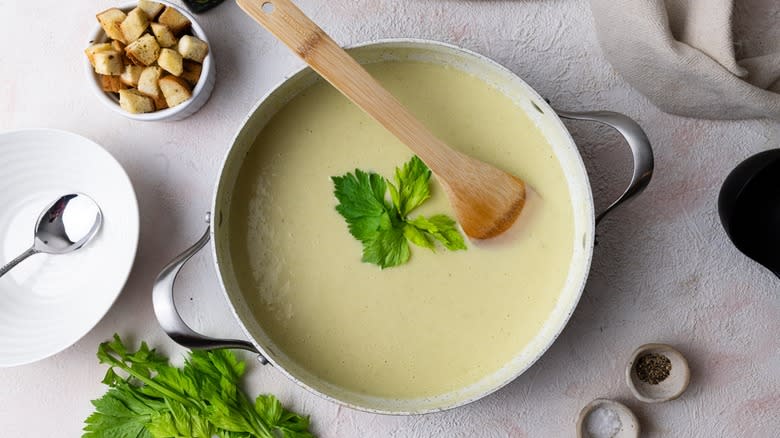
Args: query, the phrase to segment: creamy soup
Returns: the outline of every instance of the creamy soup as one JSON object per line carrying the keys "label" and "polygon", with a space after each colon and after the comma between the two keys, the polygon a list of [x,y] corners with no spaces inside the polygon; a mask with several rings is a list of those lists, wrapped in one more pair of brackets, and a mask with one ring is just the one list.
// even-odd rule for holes
{"label": "creamy soup", "polygon": [[[413,245],[410,263],[385,270],[361,261],[361,244],[352,237],[343,218],[337,213],[331,178],[360,168],[391,177],[395,167],[407,161],[413,153],[329,85],[319,81],[292,100],[266,125],[245,159],[231,206],[231,254],[242,290],[257,319],[277,348],[320,378],[345,389],[379,397],[412,398],[440,395],[472,384],[503,367],[532,340],[552,311],[567,276],[573,249],[573,213],[564,174],[548,143],[523,111],[492,86],[464,72],[436,64],[391,61],[368,66],[370,72],[446,143],[468,154],[498,166],[524,179],[536,192],[512,234],[496,242],[470,243],[467,251],[428,250]],[[411,215],[445,213],[455,217],[440,187],[432,180],[432,198]]]}

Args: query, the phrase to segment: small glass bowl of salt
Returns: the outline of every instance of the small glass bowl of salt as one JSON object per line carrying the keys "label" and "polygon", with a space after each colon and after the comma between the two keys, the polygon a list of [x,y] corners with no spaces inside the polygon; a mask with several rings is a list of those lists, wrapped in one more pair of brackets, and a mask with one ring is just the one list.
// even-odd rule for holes
{"label": "small glass bowl of salt", "polygon": [[639,424],[637,419],[633,412],[624,405],[616,401],[605,399],[596,399],[583,408],[579,416],[577,423],[577,438],[635,438],[639,436]]}

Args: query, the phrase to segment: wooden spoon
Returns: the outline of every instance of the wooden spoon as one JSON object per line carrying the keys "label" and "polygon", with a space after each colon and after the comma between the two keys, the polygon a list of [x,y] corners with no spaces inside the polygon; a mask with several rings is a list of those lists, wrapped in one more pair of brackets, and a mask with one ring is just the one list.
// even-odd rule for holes
{"label": "wooden spoon", "polygon": [[418,120],[391,94],[386,90],[357,62],[289,0],[236,0],[241,8],[296,53],[311,67],[343,94],[386,128],[423,160],[437,177],[449,198],[459,222],[467,235],[475,239],[486,239],[494,237],[507,230],[516,220],[524,206],[526,197],[525,185],[522,180],[481,161],[467,156],[451,148],[435,136]]}

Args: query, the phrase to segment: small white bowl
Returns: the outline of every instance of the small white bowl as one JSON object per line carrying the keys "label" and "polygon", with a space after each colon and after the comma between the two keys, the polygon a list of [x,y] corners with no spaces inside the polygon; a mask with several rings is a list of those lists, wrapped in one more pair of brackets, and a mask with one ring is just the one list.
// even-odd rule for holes
{"label": "small white bowl", "polygon": [[[645,344],[636,349],[629,360],[626,370],[626,382],[633,395],[639,400],[648,403],[657,403],[676,399],[685,391],[689,384],[690,378],[690,371],[687,361],[683,355],[671,346],[666,344]],[[671,363],[671,369],[668,377],[657,384],[651,384],[644,382],[638,378],[634,365],[640,356],[653,353],[660,354],[667,357]]]}
{"label": "small white bowl", "polygon": [[[154,0],[160,3],[174,8],[191,21],[191,34],[209,44],[209,52],[204,61],[201,75],[198,82],[192,92],[191,98],[175,107],[147,113],[136,114],[125,111],[119,105],[118,99],[113,94],[103,91],[98,76],[85,56],[85,69],[87,80],[102,103],[114,111],[130,119],[142,121],[170,121],[181,120],[197,112],[208,100],[213,90],[216,77],[213,50],[204,31],[189,12],[176,5],[163,0]],[[98,23],[84,49],[94,43],[107,41],[107,36]],[[127,13],[137,6],[136,2],[124,3],[117,7]]]}
{"label": "small white bowl", "polygon": [[611,436],[614,438],[638,438],[640,433],[640,428],[638,420],[634,413],[627,407],[619,402],[607,399],[596,399],[584,407],[579,414],[577,421],[577,438],[593,438],[588,429],[588,418],[591,413],[601,408],[608,409],[616,414],[620,422],[620,428]]}

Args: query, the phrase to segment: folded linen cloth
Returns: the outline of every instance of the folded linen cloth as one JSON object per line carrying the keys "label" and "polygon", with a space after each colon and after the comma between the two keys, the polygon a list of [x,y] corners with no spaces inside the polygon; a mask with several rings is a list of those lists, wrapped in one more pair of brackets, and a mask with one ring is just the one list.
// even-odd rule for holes
{"label": "folded linen cloth", "polygon": [[[739,51],[749,56],[739,60],[732,28],[735,0],[590,0],[598,37],[607,58],[626,81],[646,96],[665,112],[684,116],[714,119],[780,118],[780,38],[767,38],[754,42],[758,47],[747,50],[741,46]],[[765,6],[773,10],[775,23],[768,26],[780,26],[780,0],[764,0]]]}

